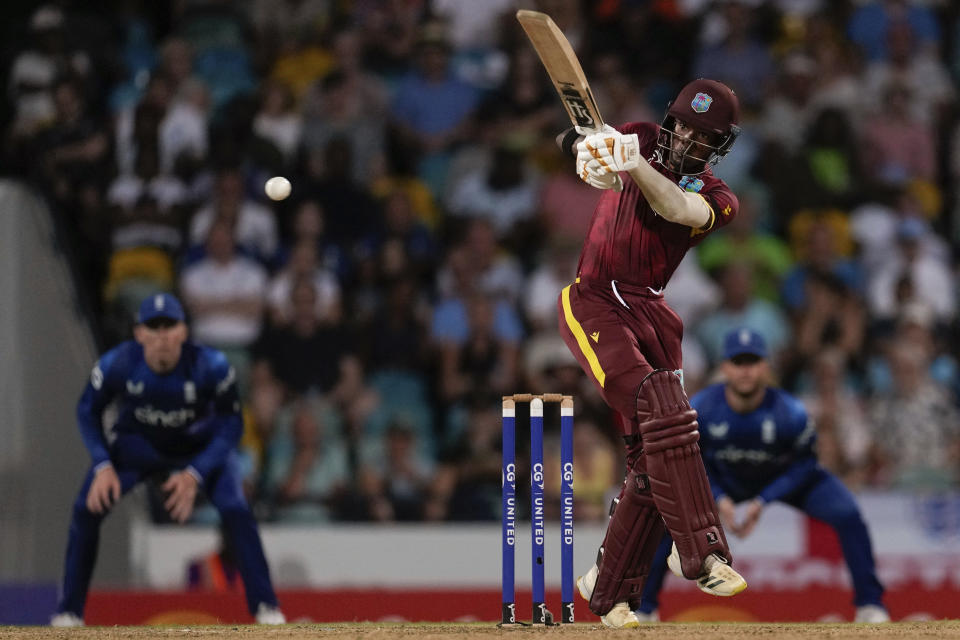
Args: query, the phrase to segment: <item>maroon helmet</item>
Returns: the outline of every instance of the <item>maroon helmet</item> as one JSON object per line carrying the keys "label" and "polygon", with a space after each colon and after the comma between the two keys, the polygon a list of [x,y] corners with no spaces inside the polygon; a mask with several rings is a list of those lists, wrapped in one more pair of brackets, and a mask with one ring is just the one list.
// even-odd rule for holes
{"label": "maroon helmet", "polygon": [[[739,100],[733,91],[721,82],[700,78],[687,84],[668,107],[658,139],[658,162],[671,171],[684,175],[694,175],[704,172],[709,165],[714,165],[728,153],[740,131],[738,125],[740,113]],[[690,140],[683,149],[674,149],[677,138],[675,131],[677,121],[701,133],[710,134],[709,141]]]}

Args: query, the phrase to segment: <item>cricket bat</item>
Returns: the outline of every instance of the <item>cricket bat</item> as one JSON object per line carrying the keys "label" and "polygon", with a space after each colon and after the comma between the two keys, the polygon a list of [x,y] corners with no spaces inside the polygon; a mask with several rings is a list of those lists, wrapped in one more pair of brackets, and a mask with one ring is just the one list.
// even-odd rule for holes
{"label": "cricket bat", "polygon": [[[598,131],[603,127],[604,123],[589,85],[579,61],[569,42],[550,16],[541,12],[529,10],[518,10],[516,16],[531,42],[557,91],[572,123],[591,133]],[[622,190],[622,184],[618,175],[616,191]]]}

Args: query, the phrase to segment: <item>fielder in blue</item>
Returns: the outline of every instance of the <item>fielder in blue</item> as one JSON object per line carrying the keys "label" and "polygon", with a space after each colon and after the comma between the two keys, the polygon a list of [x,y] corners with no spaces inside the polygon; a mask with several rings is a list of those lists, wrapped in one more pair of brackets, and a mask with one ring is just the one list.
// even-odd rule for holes
{"label": "fielder in blue", "polygon": [[[173,520],[183,523],[190,517],[198,489],[202,488],[219,512],[225,530],[237,552],[249,610],[259,623],[280,624],[285,622],[277,602],[254,516],[242,491],[241,472],[235,449],[243,430],[234,370],[221,352],[189,342],[182,304],[171,294],[158,294],[145,299],[140,307],[134,337],[102,355],[95,365],[77,407],[77,425],[93,461],[72,510],[62,590],[56,612],[51,621],[52,626],[82,626],[85,603],[98,549],[100,524],[113,505],[137,484],[148,477],[163,476],[164,505]],[[115,401],[118,417],[110,438],[106,438],[102,422],[105,408]]]}
{"label": "fielder in blue", "polygon": [[[838,536],[853,582],[857,622],[888,622],[890,618],[882,602],[883,588],[877,578],[870,537],[853,495],[837,477],[819,466],[814,449],[816,434],[812,421],[801,403],[785,391],[767,385],[771,377],[765,342],[761,335],[744,327],[725,336],[722,370],[726,382],[707,387],[690,400],[698,414],[701,452],[724,527],[739,537],[747,537],[756,525],[767,503],[780,501],[830,525]],[[644,589],[638,617],[646,621],[657,621],[658,595],[662,586],[672,542],[667,535],[659,547]],[[737,522],[735,505],[746,503],[741,521]]]}

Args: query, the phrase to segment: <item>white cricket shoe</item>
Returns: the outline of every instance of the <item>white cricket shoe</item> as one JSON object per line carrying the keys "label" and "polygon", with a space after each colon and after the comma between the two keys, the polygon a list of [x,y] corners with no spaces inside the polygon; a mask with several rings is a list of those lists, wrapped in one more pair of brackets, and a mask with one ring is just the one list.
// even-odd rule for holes
{"label": "white cricket shoe", "polygon": [[52,616],[50,623],[50,627],[80,627],[85,626],[84,620],[71,612],[61,612]]}
{"label": "white cricket shoe", "polygon": [[258,607],[255,617],[257,623],[267,625],[281,625],[286,623],[286,619],[284,615],[278,607],[272,606],[262,602]]}
{"label": "white cricket shoe", "polygon": [[635,628],[640,626],[640,621],[636,614],[631,609],[627,602],[621,602],[616,604],[608,613],[600,617],[603,624],[608,627],[615,628]]}
{"label": "white cricket shoe", "polygon": [[876,605],[865,605],[857,608],[856,611],[854,622],[859,623],[886,623],[891,621],[889,614],[882,606]]}
{"label": "white cricket shoe", "polygon": [[[619,602],[606,614],[600,617],[605,626],[613,628],[634,628],[640,626],[641,620],[636,613],[631,610],[629,604],[625,602]],[[578,591],[583,599],[589,602],[596,584],[599,570],[595,563],[583,576],[579,577],[576,583]]]}
{"label": "white cricket shoe", "polygon": [[[697,586],[704,592],[714,596],[727,597],[738,594],[747,588],[746,580],[717,554],[712,554],[704,560],[704,573],[696,579]],[[684,579],[680,558],[675,542],[667,561],[668,566],[673,574]]]}
{"label": "white cricket shoe", "polygon": [[640,611],[634,611],[635,615],[641,623],[649,623],[660,622],[658,610],[654,610],[649,613],[645,613]]}
{"label": "white cricket shoe", "polygon": [[598,576],[599,569],[597,565],[593,564],[587,573],[577,579],[576,584],[578,591],[582,598],[588,602],[590,601]]}

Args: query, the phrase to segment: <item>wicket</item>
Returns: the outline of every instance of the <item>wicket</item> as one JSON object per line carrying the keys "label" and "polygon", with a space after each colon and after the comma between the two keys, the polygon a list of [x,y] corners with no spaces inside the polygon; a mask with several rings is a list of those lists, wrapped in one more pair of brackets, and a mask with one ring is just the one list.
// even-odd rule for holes
{"label": "wicket", "polygon": [[532,625],[552,625],[553,619],[545,604],[544,570],[545,566],[544,551],[545,525],[544,516],[543,412],[545,402],[560,403],[561,441],[560,458],[561,472],[561,623],[574,623],[573,537],[574,533],[573,508],[573,397],[560,394],[515,394],[502,397],[502,600],[501,625],[517,625],[515,595],[516,493],[516,428],[515,407],[517,402],[528,402],[530,406],[530,423],[531,445],[530,458],[532,570]]}

